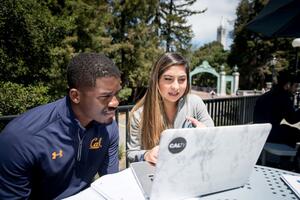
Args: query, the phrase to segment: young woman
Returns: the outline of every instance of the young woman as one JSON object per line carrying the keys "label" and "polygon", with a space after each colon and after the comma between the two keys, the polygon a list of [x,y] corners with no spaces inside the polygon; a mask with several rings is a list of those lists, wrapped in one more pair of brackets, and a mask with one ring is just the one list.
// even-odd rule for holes
{"label": "young woman", "polygon": [[129,129],[130,133],[129,138],[127,156],[130,162],[133,162],[145,160],[151,163],[155,164],[157,160],[160,136],[163,130],[170,128],[201,127],[205,127],[214,126],[213,121],[209,115],[206,106],[200,97],[190,94],[189,73],[189,67],[187,61],[180,55],[176,53],[164,53],[157,61],[154,65],[152,70],[148,88],[143,98],[136,104],[131,112]]}

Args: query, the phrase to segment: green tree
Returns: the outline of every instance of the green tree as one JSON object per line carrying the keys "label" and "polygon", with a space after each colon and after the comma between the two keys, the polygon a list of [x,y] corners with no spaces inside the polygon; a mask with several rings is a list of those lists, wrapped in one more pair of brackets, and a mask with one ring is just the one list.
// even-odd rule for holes
{"label": "green tree", "polygon": [[143,95],[143,88],[147,87],[150,71],[153,63],[163,51],[179,51],[188,57],[190,50],[190,43],[192,35],[191,27],[187,25],[186,17],[200,13],[205,11],[193,11],[187,8],[194,4],[194,0],[183,1],[174,3],[174,1],[163,1],[151,0],[146,3],[142,0],[134,0],[132,1],[116,1],[113,6],[114,25],[115,29],[112,29],[112,34],[114,46],[112,52],[113,57],[123,73],[122,81],[125,86],[133,89],[132,98],[133,103]]}
{"label": "green tree", "polygon": [[[176,1],[176,5],[171,1],[150,0],[146,2],[142,0],[123,1],[115,0],[108,1],[102,0],[95,1],[91,0],[64,0],[60,1],[54,0],[43,1],[33,0],[2,0],[0,10],[0,82],[18,84],[14,88],[36,92],[41,88],[45,88],[49,96],[48,100],[51,101],[64,95],[66,87],[66,66],[72,56],[77,53],[86,51],[103,52],[113,59],[122,71],[122,82],[125,89],[121,93],[125,100],[131,94],[133,102],[141,96],[143,90],[147,85],[152,64],[165,49],[162,44],[168,43],[169,47],[188,55],[191,36],[191,27],[186,25],[186,17],[203,11],[192,11],[186,8],[193,4],[195,0]],[[37,104],[46,101],[33,101]],[[20,107],[19,113],[24,110]],[[36,90],[30,89],[36,87]]]}
{"label": "green tree", "polygon": [[242,0],[237,7],[237,19],[234,28],[234,39],[228,61],[231,66],[237,65],[239,67],[240,77],[240,87],[243,89],[255,89],[253,88],[261,89],[266,81],[270,81],[270,77],[272,72],[272,66],[270,65],[270,61],[274,55],[278,61],[275,67],[276,72],[286,69],[290,66],[292,66],[293,58],[292,60],[293,52],[291,44],[291,39],[285,38],[266,38],[259,34],[250,31],[246,28],[246,24],[254,18],[264,6],[267,1],[265,0],[255,0],[251,1],[247,0]]}
{"label": "green tree", "polygon": [[[196,67],[202,64],[203,61],[208,61],[209,65],[213,67],[217,72],[221,72],[221,66],[224,66],[227,73],[227,74],[231,74],[232,70],[227,64],[228,54],[229,56],[229,51],[224,50],[222,44],[216,41],[206,44],[193,52],[191,63],[191,68],[192,70]],[[214,76],[208,73],[201,73],[193,77],[192,84],[193,86],[204,87],[206,87],[204,89],[209,91],[214,90],[216,93],[217,83],[217,78]]]}
{"label": "green tree", "polygon": [[220,71],[220,67],[223,65],[225,67],[225,71],[227,72],[231,72],[230,68],[227,64],[228,54],[229,56],[229,51],[223,49],[223,48],[222,44],[216,41],[206,44],[193,52],[193,55],[191,63],[192,69],[202,64],[203,61],[208,61],[210,65],[216,69],[216,71]]}
{"label": "green tree", "polygon": [[113,38],[112,45],[113,43],[111,54],[122,71],[122,82],[125,87],[133,89],[132,94],[132,101],[134,102],[141,97],[142,88],[146,87],[148,82],[150,72],[152,64],[162,52],[161,48],[158,48],[159,44],[158,38],[155,34],[155,25],[153,22],[153,17],[156,9],[157,1],[150,1],[146,3],[142,0],[135,0],[133,1],[116,1],[113,7],[113,23],[114,25],[111,32]]}
{"label": "green tree", "polygon": [[55,65],[55,63],[64,64],[66,55],[61,44],[71,26],[68,20],[62,20],[53,16],[46,5],[33,0],[3,0],[0,9],[0,71],[1,69],[0,80],[8,82],[8,81],[24,85],[24,86],[44,84],[45,86],[49,88],[49,93],[55,95],[60,93],[64,90],[65,85],[55,83],[61,83],[64,68],[61,66]]}
{"label": "green tree", "polygon": [[187,17],[205,12],[206,10],[195,11],[191,9],[196,0],[186,0],[182,1],[168,0],[161,0],[157,9],[156,17],[155,21],[158,25],[158,34],[160,37],[161,46],[162,44],[165,48],[165,51],[177,51],[183,53],[185,56],[189,53],[191,46],[190,42],[193,36],[193,33],[191,29],[191,25],[187,25]]}
{"label": "green tree", "polygon": [[40,85],[34,86],[26,86],[19,84],[8,82],[0,82],[0,116],[3,115],[13,115],[20,114],[31,108],[36,107],[34,106],[43,104],[47,103],[50,99],[50,96],[47,94],[48,90],[48,88],[44,86]]}
{"label": "green tree", "polygon": [[110,33],[112,28],[111,29],[112,19],[112,6],[110,2],[104,1],[82,0],[68,0],[60,10],[56,15],[62,18],[68,17],[72,19],[74,27],[71,31],[67,38],[72,48],[74,48],[74,52],[99,52],[110,53],[113,38],[112,38]]}

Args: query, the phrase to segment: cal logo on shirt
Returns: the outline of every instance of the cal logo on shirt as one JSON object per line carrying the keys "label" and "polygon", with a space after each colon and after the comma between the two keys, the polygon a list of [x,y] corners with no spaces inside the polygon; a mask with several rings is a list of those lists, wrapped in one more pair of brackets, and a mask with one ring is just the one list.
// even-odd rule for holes
{"label": "cal logo on shirt", "polygon": [[90,145],[90,149],[98,149],[102,147],[101,141],[102,143],[102,138],[93,138],[91,141]]}

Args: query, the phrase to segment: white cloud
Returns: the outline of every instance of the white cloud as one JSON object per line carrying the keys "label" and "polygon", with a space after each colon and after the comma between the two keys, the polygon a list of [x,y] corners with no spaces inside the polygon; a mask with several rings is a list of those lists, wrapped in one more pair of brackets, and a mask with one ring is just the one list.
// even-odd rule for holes
{"label": "white cloud", "polygon": [[[225,22],[228,18],[228,20],[234,20],[236,17],[236,8],[240,0],[198,0],[193,6],[193,10],[197,9],[198,10],[202,10],[206,8],[208,10],[204,13],[192,16],[188,18],[188,23],[192,25],[192,29],[194,33],[194,37],[192,41],[193,45],[198,46],[196,47],[202,46],[205,44],[216,40],[217,32],[217,27],[221,25],[222,16]],[[233,26],[226,23],[225,24],[227,31],[231,31],[233,28]],[[228,38],[226,49],[233,42]]]}

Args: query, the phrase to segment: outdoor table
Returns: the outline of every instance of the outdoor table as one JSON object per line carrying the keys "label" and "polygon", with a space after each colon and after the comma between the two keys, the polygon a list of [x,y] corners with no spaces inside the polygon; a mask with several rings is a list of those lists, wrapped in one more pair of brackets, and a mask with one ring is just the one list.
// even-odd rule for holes
{"label": "outdoor table", "polygon": [[[268,167],[256,165],[251,175],[247,184],[243,187],[226,191],[208,195],[204,196],[200,198],[193,198],[193,200],[199,199],[204,200],[255,200],[294,200],[299,199],[293,192],[283,181],[280,177],[281,173],[282,174],[300,175],[292,172]],[[104,198],[94,190],[91,188],[87,188],[87,189],[71,197],[67,198],[67,200],[103,200]]]}
{"label": "outdoor table", "polygon": [[294,200],[298,199],[297,197],[289,187],[284,182],[280,177],[281,174],[300,175],[300,174],[295,173],[288,171],[257,165],[256,164],[248,182],[244,187],[215,194],[206,196],[200,199],[207,200],[214,200],[218,199],[222,200],[229,199],[234,199],[239,200],[237,199],[250,200],[257,199],[266,200]]}

